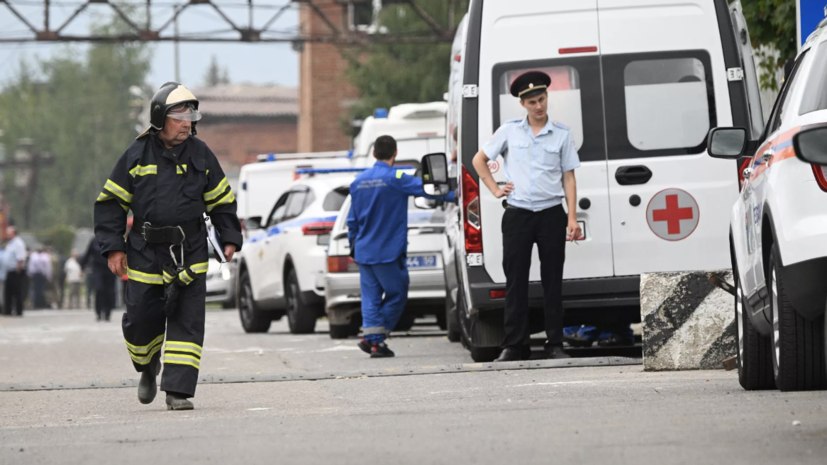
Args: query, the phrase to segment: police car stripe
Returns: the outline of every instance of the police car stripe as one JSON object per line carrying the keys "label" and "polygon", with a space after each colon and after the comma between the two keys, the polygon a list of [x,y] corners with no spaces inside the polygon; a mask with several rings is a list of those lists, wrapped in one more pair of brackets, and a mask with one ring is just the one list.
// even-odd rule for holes
{"label": "police car stripe", "polygon": [[211,212],[215,207],[225,204],[230,204],[235,201],[235,197],[231,189],[229,193],[216,202],[207,206],[207,212]]}
{"label": "police car stripe", "polygon": [[104,189],[108,191],[128,204],[131,202],[133,195],[123,188],[111,180],[108,179],[105,184]]}
{"label": "police car stripe", "polygon": [[130,281],[131,280],[148,284],[153,284],[162,285],[164,282],[162,275],[158,274],[151,274],[138,271],[127,268],[127,275]]}
{"label": "police car stripe", "polygon": [[214,189],[202,195],[205,201],[205,202],[209,202],[217,198],[224,193],[225,189],[229,187],[228,179],[225,176]]}

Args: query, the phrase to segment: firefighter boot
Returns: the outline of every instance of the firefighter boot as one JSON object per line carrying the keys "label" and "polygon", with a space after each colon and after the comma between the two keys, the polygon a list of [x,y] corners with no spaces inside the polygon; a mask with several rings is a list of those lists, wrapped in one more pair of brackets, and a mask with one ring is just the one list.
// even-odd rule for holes
{"label": "firefighter boot", "polygon": [[148,404],[152,403],[157,393],[156,377],[160,373],[161,365],[160,359],[154,356],[148,369],[142,372],[138,387],[138,395],[139,401],[143,404]]}
{"label": "firefighter boot", "polygon": [[192,402],[187,399],[187,398],[180,394],[169,392],[171,393],[167,393],[166,400],[167,410],[193,410],[194,406]]}

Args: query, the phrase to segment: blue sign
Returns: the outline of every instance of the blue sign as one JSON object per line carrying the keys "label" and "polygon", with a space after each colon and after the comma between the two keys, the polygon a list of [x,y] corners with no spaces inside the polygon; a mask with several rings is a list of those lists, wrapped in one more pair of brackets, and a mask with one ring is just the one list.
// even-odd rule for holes
{"label": "blue sign", "polygon": [[814,32],[818,25],[827,15],[827,0],[797,0],[797,25],[799,46],[803,45],[811,33]]}

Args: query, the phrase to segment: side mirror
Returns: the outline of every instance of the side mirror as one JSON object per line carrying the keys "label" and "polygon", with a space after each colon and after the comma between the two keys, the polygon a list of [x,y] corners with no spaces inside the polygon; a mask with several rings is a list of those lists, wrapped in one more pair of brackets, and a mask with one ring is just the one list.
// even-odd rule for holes
{"label": "side mirror", "polygon": [[262,217],[259,216],[247,218],[244,222],[245,228],[248,230],[254,230],[262,228]]}
{"label": "side mirror", "polygon": [[715,128],[710,131],[708,138],[708,152],[711,157],[726,159],[737,159],[742,156],[747,145],[747,131],[743,128]]}
{"label": "side mirror", "polygon": [[423,156],[421,163],[422,177],[425,193],[429,195],[442,196],[447,195],[450,191],[447,159],[445,153],[434,153]]}
{"label": "side mirror", "polygon": [[809,163],[822,166],[827,166],[827,126],[823,126],[802,131],[796,134],[793,138],[793,144],[795,153],[798,158]]}
{"label": "side mirror", "polygon": [[436,208],[438,202],[436,200],[430,199],[423,197],[416,197],[414,200],[414,204],[417,208],[422,209],[428,209],[428,210]]}

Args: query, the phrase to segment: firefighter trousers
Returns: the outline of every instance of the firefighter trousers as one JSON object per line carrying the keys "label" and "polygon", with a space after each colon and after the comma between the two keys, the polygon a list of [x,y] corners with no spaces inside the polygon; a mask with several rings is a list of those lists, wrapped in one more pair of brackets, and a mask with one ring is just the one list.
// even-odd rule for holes
{"label": "firefighter trousers", "polygon": [[[197,382],[204,336],[206,284],[205,276],[201,275],[188,285],[181,287],[176,309],[168,319],[164,311],[164,285],[150,284],[130,279],[127,283],[125,299],[127,311],[123,316],[122,326],[127,348],[135,369],[139,372],[149,369],[152,360],[160,357],[163,362],[163,370],[161,383],[161,391],[178,393],[187,397],[194,397]],[[163,358],[161,355],[163,345]]]}

